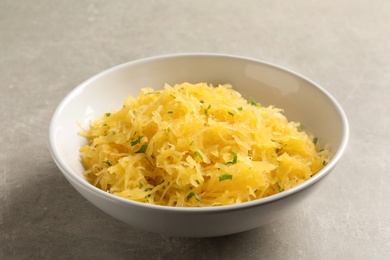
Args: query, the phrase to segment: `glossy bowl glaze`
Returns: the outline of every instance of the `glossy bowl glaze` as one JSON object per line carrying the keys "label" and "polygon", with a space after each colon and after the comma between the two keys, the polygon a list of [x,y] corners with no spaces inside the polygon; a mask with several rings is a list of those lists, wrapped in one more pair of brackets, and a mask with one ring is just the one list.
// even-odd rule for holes
{"label": "glossy bowl glaze", "polygon": [[[66,178],[76,190],[97,207],[108,214],[135,227],[150,231],[176,236],[199,237],[221,236],[250,230],[274,220],[292,210],[315,190],[319,188],[318,183],[331,172],[341,158],[347,146],[349,131],[347,119],[341,107],[332,96],[321,87],[309,80],[293,72],[265,62],[236,56],[211,54],[182,54],[178,55],[161,56],[134,61],[120,65],[102,72],[84,82],[67,95],[59,105],[52,118],[49,131],[49,144],[53,159]],[[282,193],[258,200],[234,205],[205,208],[180,208],[150,205],[124,199],[105,192],[89,184],[83,177],[83,167],[80,162],[79,147],[87,141],[78,135],[80,129],[76,122],[80,121],[85,125],[89,125],[89,120],[98,118],[105,112],[121,108],[123,100],[129,95],[138,96],[140,89],[144,87],[162,88],[165,82],[172,85],[184,82],[197,83],[204,82],[215,84],[229,83],[246,98],[253,97],[264,106],[272,105],[284,109],[286,115],[289,120],[301,122],[309,132],[313,133],[324,143],[329,144],[333,157],[323,170],[307,181]]]}

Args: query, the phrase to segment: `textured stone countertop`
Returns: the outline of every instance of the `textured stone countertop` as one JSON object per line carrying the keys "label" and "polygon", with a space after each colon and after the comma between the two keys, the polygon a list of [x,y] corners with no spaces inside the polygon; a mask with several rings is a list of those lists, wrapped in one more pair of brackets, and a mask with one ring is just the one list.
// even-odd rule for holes
{"label": "textured stone countertop", "polygon": [[[29,1],[0,0],[0,258],[1,259],[390,259],[390,117],[390,0],[353,0],[235,1],[231,0],[211,1],[145,1],[105,0]],[[345,110],[350,123],[351,137],[347,152],[330,176],[326,178],[318,190],[290,215],[260,228],[240,234],[215,238],[179,238],[147,233],[126,225],[107,215],[89,203],[71,187],[53,161],[48,150],[48,126],[54,110],[67,93],[84,80],[105,69],[125,62],[151,56],[187,52],[227,53],[263,60],[285,67],[304,75],[322,86],[336,98]]]}

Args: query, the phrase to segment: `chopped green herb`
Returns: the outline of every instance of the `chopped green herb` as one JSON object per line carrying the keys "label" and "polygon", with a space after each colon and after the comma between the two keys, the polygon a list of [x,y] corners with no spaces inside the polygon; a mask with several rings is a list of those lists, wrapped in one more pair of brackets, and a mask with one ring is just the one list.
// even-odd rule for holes
{"label": "chopped green herb", "polygon": [[193,139],[190,144],[191,147],[194,143]]}
{"label": "chopped green herb", "polygon": [[326,166],[327,164],[328,163],[324,160],[322,164],[324,165],[322,166]]}
{"label": "chopped green herb", "polygon": [[176,96],[172,95],[174,94],[169,94],[175,99],[176,99]]}
{"label": "chopped green herb", "polygon": [[201,202],[201,200],[195,192],[190,192],[187,196],[187,198],[186,196],[187,201],[193,197],[194,195],[195,197],[195,199],[199,202]]}
{"label": "chopped green herb", "polygon": [[230,180],[232,180],[233,176],[233,175],[228,174],[224,174],[220,176],[219,177],[219,181]]}
{"label": "chopped green herb", "polygon": [[256,101],[252,96],[249,100],[249,103],[254,106],[259,107],[261,107],[261,104]]}
{"label": "chopped green herb", "polygon": [[237,107],[238,111],[242,111],[243,109],[243,107],[238,107],[238,109]]}
{"label": "chopped green herb", "polygon": [[196,183],[199,185],[201,183],[197,180],[196,179]]}
{"label": "chopped green herb", "polygon": [[199,102],[203,104],[205,102],[203,100],[199,100],[201,101]]}
{"label": "chopped green herb", "polygon": [[313,139],[313,143],[316,145],[318,141],[318,137],[314,137]]}
{"label": "chopped green herb", "polygon": [[236,164],[237,163],[237,159],[238,157],[236,153],[235,152],[231,152],[232,156],[233,156],[233,160],[229,162],[226,162],[225,165],[232,164]]}
{"label": "chopped green herb", "polygon": [[228,111],[228,114],[234,117],[234,114],[232,112]]}
{"label": "chopped green herb", "polygon": [[302,124],[300,124],[297,129],[299,130],[297,131],[301,131],[305,129],[306,127]]}
{"label": "chopped green herb", "polygon": [[278,153],[283,149],[277,148],[276,148],[275,152]]}
{"label": "chopped green herb", "polygon": [[142,145],[140,149],[134,153],[145,153],[146,149],[147,149],[148,145],[144,144],[145,145]]}
{"label": "chopped green herb", "polygon": [[112,165],[108,160],[103,162],[109,166],[113,166]]}
{"label": "chopped green herb", "polygon": [[195,192],[191,191],[193,192],[188,193],[187,198],[187,200],[191,199],[191,197],[195,195]]}
{"label": "chopped green herb", "polygon": [[202,159],[203,161],[203,158],[201,154],[197,151],[195,151],[194,154],[195,155]]}
{"label": "chopped green herb", "polygon": [[282,189],[279,182],[277,182],[277,187],[278,185],[279,192],[283,192],[284,191],[283,187]]}
{"label": "chopped green herb", "polygon": [[105,123],[101,126],[107,126],[107,124]]}
{"label": "chopped green herb", "polygon": [[105,113],[106,117],[110,117],[111,113],[106,113],[106,115]]}
{"label": "chopped green herb", "polygon": [[140,180],[139,185],[141,189],[142,189],[144,185],[143,184]]}
{"label": "chopped green herb", "polygon": [[131,146],[135,146],[135,145],[139,144],[143,136],[139,136],[136,140],[132,141],[131,141],[130,145],[131,143]]}
{"label": "chopped green herb", "polygon": [[173,111],[169,111],[166,113],[170,114],[173,114]]}
{"label": "chopped green herb", "polygon": [[208,112],[208,111],[211,107],[210,103],[208,107],[208,108],[204,110],[204,114],[206,114],[207,116]]}
{"label": "chopped green herb", "polygon": [[232,151],[233,159],[232,163],[235,164],[236,164],[237,160],[237,155],[234,151],[233,153]]}

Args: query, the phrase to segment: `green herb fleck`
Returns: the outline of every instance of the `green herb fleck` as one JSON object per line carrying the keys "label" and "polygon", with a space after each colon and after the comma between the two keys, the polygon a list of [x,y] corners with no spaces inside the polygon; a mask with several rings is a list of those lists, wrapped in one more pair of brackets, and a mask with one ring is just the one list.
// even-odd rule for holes
{"label": "green herb fleck", "polygon": [[228,111],[228,114],[234,117],[234,114],[232,112]]}
{"label": "green herb fleck", "polygon": [[131,143],[131,146],[135,146],[135,145],[139,144],[143,136],[139,136],[136,140],[132,141],[131,141],[130,145]]}
{"label": "green herb fleck", "polygon": [[169,111],[166,113],[170,114],[173,114],[173,111]]}
{"label": "green herb fleck", "polygon": [[279,192],[283,192],[284,191],[283,187],[282,189],[279,182],[277,182],[277,187],[278,185]]}
{"label": "green herb fleck", "polygon": [[224,174],[220,176],[219,177],[219,181],[230,180],[232,180],[233,176],[233,175],[228,174]]}
{"label": "green herb fleck", "polygon": [[103,162],[109,166],[113,166],[112,165],[108,160]]}
{"label": "green herb fleck", "polygon": [[195,199],[199,202],[201,202],[201,200],[195,192],[190,192],[187,196],[187,198],[186,196],[187,201],[193,197],[194,195],[195,197]]}
{"label": "green herb fleck", "polygon": [[101,126],[107,126],[107,124],[105,123]]}
{"label": "green herb fleck", "polygon": [[259,107],[261,107],[261,104],[256,101],[252,96],[249,100],[249,103],[254,106]]}
{"label": "green herb fleck", "polygon": [[195,150],[194,155],[197,156],[203,160],[203,158],[201,154],[199,153],[201,152],[196,151]]}
{"label": "green herb fleck", "polygon": [[324,165],[322,166],[326,166],[327,164],[328,163],[324,160],[322,164]]}
{"label": "green herb fleck", "polygon": [[145,153],[146,149],[147,149],[148,145],[144,144],[145,145],[142,145],[140,149],[134,153]]}
{"label": "green herb fleck", "polygon": [[306,127],[302,124],[300,124],[297,129],[299,130],[297,131],[303,131]]}
{"label": "green herb fleck", "polygon": [[318,141],[318,137],[314,137],[313,140],[314,145],[316,145]]}
{"label": "green herb fleck", "polygon": [[142,189],[144,185],[143,184],[140,180],[139,185],[141,189]]}
{"label": "green herb fleck", "polygon": [[237,107],[238,111],[242,111],[243,109],[243,107],[238,107],[238,109]]}
{"label": "green herb fleck", "polygon": [[110,117],[111,113],[106,113],[106,115],[105,113],[106,117]]}
{"label": "green herb fleck", "polygon": [[233,156],[233,160],[229,162],[226,162],[225,165],[232,164],[236,164],[237,163],[237,159],[238,157],[236,153],[235,152],[231,152],[232,156]]}
{"label": "green herb fleck", "polygon": [[208,111],[211,107],[210,103],[208,107],[207,108],[207,109],[204,110],[204,114],[207,115],[208,113]]}

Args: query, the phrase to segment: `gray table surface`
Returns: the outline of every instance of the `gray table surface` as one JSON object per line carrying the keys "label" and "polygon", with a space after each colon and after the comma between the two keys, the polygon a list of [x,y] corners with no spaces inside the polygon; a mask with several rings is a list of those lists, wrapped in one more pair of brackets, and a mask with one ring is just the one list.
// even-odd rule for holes
{"label": "gray table surface", "polygon": [[[389,165],[390,123],[390,1],[384,0],[307,1],[303,0],[219,1],[136,1],[114,0],[79,1],[75,0],[51,1],[38,0],[28,1],[0,0],[0,259],[260,259],[390,259],[390,169]],[[47,145],[49,123],[53,112],[64,96],[82,81],[109,67],[132,60],[157,55],[185,52],[225,53],[259,59],[283,66],[304,75],[323,86],[337,99],[346,111],[351,126],[351,138],[348,150],[338,166],[313,195],[288,216],[273,223],[245,233],[217,238],[179,238],[147,233],[126,225],[101,212],[82,197],[70,186],[51,159]]]}

